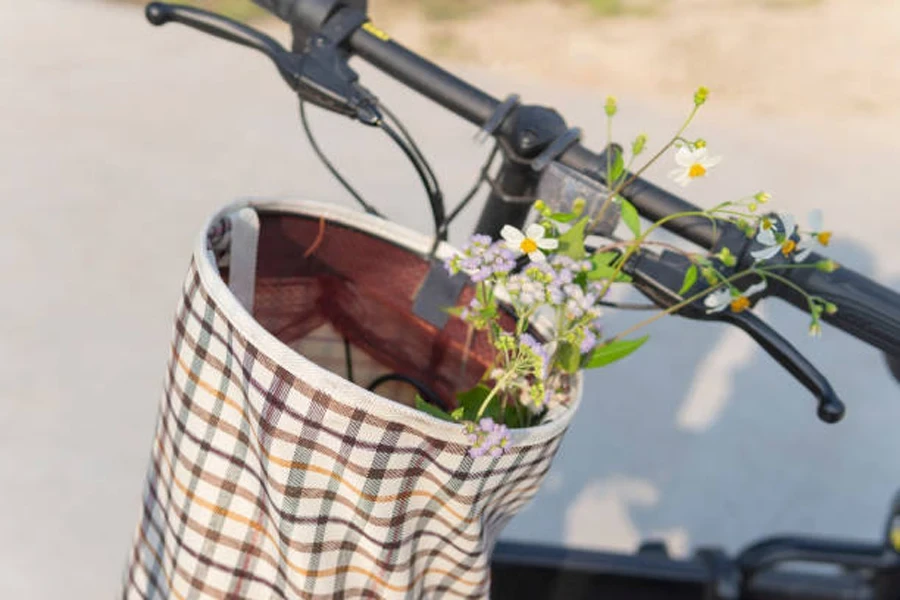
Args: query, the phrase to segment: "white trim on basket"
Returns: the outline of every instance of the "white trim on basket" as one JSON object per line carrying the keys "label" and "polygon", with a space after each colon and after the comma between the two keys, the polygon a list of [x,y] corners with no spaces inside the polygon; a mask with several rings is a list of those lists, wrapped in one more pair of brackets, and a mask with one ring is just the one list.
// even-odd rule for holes
{"label": "white trim on basket", "polygon": [[[394,417],[418,428],[424,433],[440,440],[463,445],[467,443],[461,426],[431,416],[423,412],[373,393],[314,363],[290,348],[255,321],[227,287],[207,249],[207,233],[212,224],[238,210],[249,207],[266,212],[278,212],[324,218],[378,236],[419,254],[425,254],[430,251],[433,238],[378,217],[330,204],[308,201],[292,202],[256,200],[244,200],[226,206],[207,221],[195,245],[194,256],[200,278],[207,293],[225,313],[235,327],[247,340],[270,358],[295,376],[306,381],[315,381],[318,388],[342,402],[387,418]],[[536,445],[557,437],[567,428],[581,400],[583,379],[580,373],[574,378],[573,397],[568,409],[549,422],[529,428],[511,430],[511,446]],[[443,242],[436,253],[440,259],[453,255],[453,247]]]}

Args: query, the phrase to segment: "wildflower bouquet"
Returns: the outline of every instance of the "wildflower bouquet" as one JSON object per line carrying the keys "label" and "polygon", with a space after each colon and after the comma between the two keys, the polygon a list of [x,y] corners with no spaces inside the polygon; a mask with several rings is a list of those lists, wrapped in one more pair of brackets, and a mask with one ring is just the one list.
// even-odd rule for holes
{"label": "wildflower bouquet", "polygon": [[[582,370],[601,368],[632,354],[646,342],[649,336],[635,337],[636,332],[663,316],[701,300],[707,313],[747,310],[772,279],[790,286],[806,297],[812,317],[809,329],[814,336],[821,332],[820,319],[823,312],[833,313],[838,307],[806,292],[777,272],[789,268],[836,269],[833,261],[806,262],[814,245],[827,245],[832,234],[822,229],[820,215],[813,215],[810,229],[800,229],[790,213],[762,213],[759,208],[772,198],[766,191],[723,202],[707,210],[673,214],[643,229],[637,210],[620,192],[669,151],[674,150],[675,167],[669,176],[682,187],[707,176],[721,159],[710,155],[705,140],[685,138],[685,132],[709,94],[702,86],[694,95],[693,109],[677,133],[632,175],[633,164],[646,151],[647,135],[639,135],[632,143],[627,165],[623,151],[607,151],[608,195],[593,207],[577,200],[570,212],[554,212],[541,200],[534,204],[537,219],[522,231],[507,224],[501,232],[502,240],[494,241],[484,235],[474,235],[460,252],[445,262],[449,273],[466,273],[475,285],[475,296],[467,306],[450,309],[475,331],[485,332],[496,351],[494,361],[477,386],[458,395],[459,407],[449,414],[419,399],[417,405],[435,416],[460,423],[469,439],[471,457],[502,455],[510,442],[510,428],[532,427],[568,405],[574,375]],[[679,252],[691,260],[679,294],[682,300],[623,332],[608,334],[603,327],[601,307],[613,286],[632,283],[624,268],[633,253],[656,246]],[[702,217],[716,222],[729,221],[757,242],[752,265],[733,273],[737,258],[726,248],[714,254],[691,253],[650,239],[651,234],[666,222],[687,216]],[[589,246],[587,236],[613,205],[617,207],[632,239]],[[608,98],[605,108],[610,149],[613,118],[617,111],[616,99]],[[505,330],[499,323],[503,311],[514,316],[516,326]],[[532,323],[541,317],[550,325],[538,334]]]}

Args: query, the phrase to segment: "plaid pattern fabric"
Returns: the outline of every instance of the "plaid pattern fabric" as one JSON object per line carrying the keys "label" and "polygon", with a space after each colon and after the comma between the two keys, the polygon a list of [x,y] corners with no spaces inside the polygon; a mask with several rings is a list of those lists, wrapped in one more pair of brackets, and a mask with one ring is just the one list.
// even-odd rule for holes
{"label": "plaid pattern fabric", "polygon": [[511,452],[499,458],[469,458],[460,425],[443,422],[357,387],[290,350],[253,323],[227,291],[203,242],[195,253],[178,310],[167,376],[144,494],[143,509],[125,576],[123,598],[252,598],[485,598],[490,588],[489,555],[502,527],[536,492],[561,439],[570,414],[532,430],[514,432]]}

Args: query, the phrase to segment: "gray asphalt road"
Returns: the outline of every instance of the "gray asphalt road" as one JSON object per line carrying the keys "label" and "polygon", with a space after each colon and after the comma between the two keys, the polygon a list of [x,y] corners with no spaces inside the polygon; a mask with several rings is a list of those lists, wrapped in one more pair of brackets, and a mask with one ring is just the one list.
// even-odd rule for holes
{"label": "gray asphalt road", "polygon": [[[194,237],[208,213],[240,196],[297,197],[349,203],[306,147],[298,128],[295,102],[262,57],[174,26],[159,31],[146,25],[138,11],[84,1],[46,0],[28,3],[2,0],[0,9],[0,198],[0,278],[0,598],[106,598],[116,590],[138,510],[175,303]],[[761,311],[825,371],[851,407],[848,418],[836,428],[819,424],[807,393],[738,332],[668,320],[652,327],[653,342],[636,358],[589,376],[585,403],[540,497],[509,527],[507,537],[599,547],[632,549],[641,537],[663,536],[681,553],[702,544],[721,544],[732,550],[764,533],[785,530],[876,539],[886,503],[900,481],[900,394],[876,352],[833,329],[817,342],[805,337],[805,320],[790,308],[773,303]],[[775,119],[753,118],[711,109],[697,129],[726,160],[713,177],[689,192],[698,203],[736,197],[765,187],[797,215],[820,206],[839,235],[832,252],[835,258],[896,287],[900,281],[898,218],[894,192],[900,183],[897,146],[856,145],[837,122],[812,132]],[[424,230],[429,219],[412,171],[383,139],[331,116],[315,115],[315,127],[329,153],[371,200],[399,222]],[[367,83],[404,116],[441,173],[451,199],[469,186],[484,149],[472,144],[473,128],[366,70]],[[499,96],[516,89],[530,100],[551,103],[588,130],[588,140],[601,146],[600,95],[586,90],[550,88],[468,67],[463,73]],[[623,98],[622,131],[626,136],[646,128],[657,141],[677,126],[679,114],[649,101]],[[461,220],[456,239],[475,221],[471,212]],[[625,321],[611,314],[610,329]]]}

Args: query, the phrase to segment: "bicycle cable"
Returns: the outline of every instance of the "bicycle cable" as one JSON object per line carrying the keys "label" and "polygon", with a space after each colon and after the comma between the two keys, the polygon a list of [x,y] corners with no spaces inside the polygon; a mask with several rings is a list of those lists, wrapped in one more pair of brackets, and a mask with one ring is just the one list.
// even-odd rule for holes
{"label": "bicycle cable", "polygon": [[399,131],[410,145],[411,149],[421,163],[429,177],[432,191],[438,195],[443,199],[443,194],[441,190],[439,181],[429,162],[411,134],[396,114],[380,101],[376,99],[376,105],[381,112],[388,118]]}
{"label": "bicycle cable", "polygon": [[305,107],[307,103],[301,99],[300,104],[300,113],[302,126],[309,142],[315,153],[319,159],[330,173],[358,203],[368,213],[380,217],[385,217],[378,210],[364,200],[364,199],[341,174],[326,156],[319,146],[309,125],[308,119]]}
{"label": "bicycle cable", "polygon": [[383,119],[377,122],[376,126],[383,130],[400,148],[411,162],[416,170],[419,177],[426,190],[432,210],[435,226],[436,237],[440,239],[446,239],[446,233],[442,233],[442,225],[445,219],[443,199],[439,192],[432,189],[426,169],[417,158],[409,143],[398,133],[396,129]]}
{"label": "bicycle cable", "polygon": [[[496,143],[479,171],[479,174],[473,186],[446,218],[442,227],[442,231],[446,239],[450,223],[455,220],[465,207],[469,204],[483,184],[487,181],[490,169],[501,147]],[[428,256],[429,260],[433,259],[442,238],[436,237]]]}

